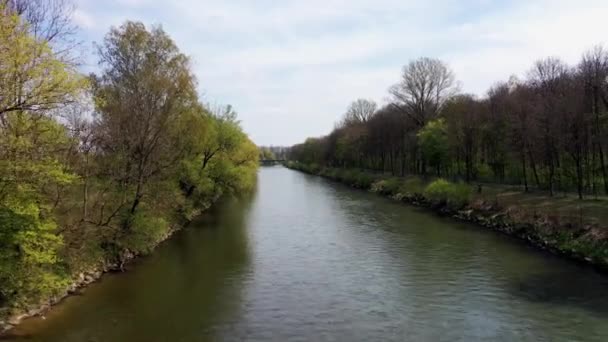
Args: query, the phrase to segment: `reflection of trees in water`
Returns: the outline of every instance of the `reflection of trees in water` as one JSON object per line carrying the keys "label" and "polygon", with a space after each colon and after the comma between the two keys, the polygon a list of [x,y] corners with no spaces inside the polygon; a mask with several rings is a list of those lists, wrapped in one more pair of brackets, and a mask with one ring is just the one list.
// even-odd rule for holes
{"label": "reflection of trees in water", "polygon": [[[181,279],[171,279],[171,286],[178,287],[177,292],[180,303],[174,306],[182,318],[180,322],[181,328],[176,328],[176,333],[182,335],[188,330],[198,334],[213,334],[208,330],[223,318],[239,315],[235,311],[240,309],[246,278],[250,264],[250,250],[247,233],[247,220],[252,198],[225,199],[204,214],[186,229],[172,248],[175,255],[173,266],[177,268],[173,273]],[[200,340],[200,335],[191,337]],[[199,331],[197,327],[204,331]]]}
{"label": "reflection of trees in water", "polygon": [[[246,222],[250,199],[224,201],[203,214],[199,219],[167,241],[151,255],[135,261],[126,273],[105,276],[100,283],[85,289],[83,296],[72,297],[48,314],[48,320],[34,320],[16,330],[19,334],[18,340],[54,342],[58,341],[65,342],[89,340],[102,341],[127,340],[131,341],[158,340],[171,340],[178,335],[184,340],[214,340],[210,327],[226,316],[237,315],[242,297],[242,288],[250,260]],[[4,336],[8,341],[18,336]]]}
{"label": "reflection of trees in water", "polygon": [[558,272],[539,274],[530,274],[518,279],[513,279],[508,285],[509,292],[515,296],[532,302],[545,303],[581,308],[604,316],[608,316],[608,279],[600,274],[594,272],[585,267],[571,266],[572,272]]}

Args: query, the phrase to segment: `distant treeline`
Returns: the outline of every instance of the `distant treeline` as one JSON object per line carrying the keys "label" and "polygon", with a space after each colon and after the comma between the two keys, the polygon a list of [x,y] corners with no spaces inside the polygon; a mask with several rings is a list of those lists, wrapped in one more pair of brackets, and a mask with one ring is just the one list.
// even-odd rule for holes
{"label": "distant treeline", "polygon": [[259,146],[260,154],[260,160],[286,160],[290,149],[288,147],[272,146]]}
{"label": "distant treeline", "polygon": [[118,28],[112,28],[98,46],[99,72],[88,76],[79,74],[74,53],[76,45],[67,1],[19,0],[0,0],[0,322],[9,314],[66,292],[69,283],[83,272],[104,268],[107,264],[120,266],[129,257],[150,251],[175,228],[209,206],[223,194],[247,191],[254,186],[258,161],[258,149],[242,131],[233,109],[229,106],[210,108],[199,100],[189,60],[160,27],[147,28],[141,23],[128,21]]}
{"label": "distant treeline", "polygon": [[580,198],[586,195],[608,194],[607,148],[608,142],[608,49],[598,46],[583,54],[578,65],[571,66],[552,56],[535,62],[523,80],[512,77],[506,82],[498,82],[482,97],[459,93],[454,73],[445,63],[437,59],[423,58],[412,61],[403,68],[401,80],[389,89],[391,102],[379,109],[373,101],[362,99],[356,100],[349,106],[343,119],[328,136],[313,138],[291,148],[290,159],[324,166],[368,169],[400,175],[410,174],[431,175],[461,180],[521,184],[527,192],[530,187],[547,190],[553,195],[555,191],[577,191]]}

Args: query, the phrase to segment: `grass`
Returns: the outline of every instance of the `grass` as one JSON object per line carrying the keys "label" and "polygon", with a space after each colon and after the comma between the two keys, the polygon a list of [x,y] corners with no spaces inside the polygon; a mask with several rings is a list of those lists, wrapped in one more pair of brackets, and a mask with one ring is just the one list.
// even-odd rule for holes
{"label": "grass", "polygon": [[437,179],[409,175],[405,177],[396,177],[359,170],[350,169],[322,168],[317,165],[311,166],[299,163],[293,163],[287,167],[298,169],[308,173],[317,174],[332,179],[363,189],[369,189],[375,192],[390,196],[395,196],[399,194],[411,196],[418,195],[431,196],[433,200],[444,201],[452,207],[462,207],[465,203],[481,202],[490,203],[500,208],[509,209],[520,212],[528,216],[543,216],[552,217],[561,222],[568,222],[577,226],[592,225],[608,228],[608,197],[604,196],[593,198],[578,199],[576,193],[562,193],[552,196],[545,192],[539,191],[525,192],[522,186],[504,185],[500,184],[474,183],[467,185],[460,183],[441,182]]}
{"label": "grass", "polygon": [[482,191],[473,193],[474,199],[495,203],[500,207],[508,208],[512,207],[524,210],[531,214],[548,215],[556,217],[563,221],[574,221],[580,224],[591,224],[608,227],[608,197],[587,198],[580,200],[575,193],[562,193],[552,196],[545,192],[539,191],[525,192],[522,187],[501,185],[497,184],[487,184],[482,186]]}

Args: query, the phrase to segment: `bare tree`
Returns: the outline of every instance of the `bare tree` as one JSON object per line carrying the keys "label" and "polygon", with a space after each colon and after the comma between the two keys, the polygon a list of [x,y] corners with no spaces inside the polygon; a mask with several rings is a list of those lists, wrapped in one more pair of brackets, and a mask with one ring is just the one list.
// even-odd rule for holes
{"label": "bare tree", "polygon": [[592,118],[593,154],[597,152],[599,159],[599,167],[601,171],[603,180],[605,193],[608,194],[608,172],[605,161],[604,149],[603,145],[607,143],[602,127],[601,117],[608,107],[608,51],[602,46],[597,46],[584,54],[583,58],[578,67],[584,86],[586,107],[586,112],[591,114]]}
{"label": "bare tree", "polygon": [[350,104],[348,108],[343,121],[344,125],[354,124],[359,123],[367,123],[375,113],[377,109],[377,105],[374,101],[365,99],[358,99]]}
{"label": "bare tree", "polygon": [[30,31],[37,39],[41,39],[50,42],[71,41],[76,31],[76,27],[71,20],[75,5],[69,0],[0,0],[11,10],[28,22]]}
{"label": "bare tree", "polygon": [[537,96],[535,115],[536,121],[536,125],[538,125],[540,142],[538,145],[542,154],[542,159],[548,172],[547,181],[547,186],[551,195],[553,195],[556,178],[556,173],[559,169],[560,157],[559,155],[560,149],[558,145],[564,141],[560,138],[561,133],[559,125],[564,109],[561,102],[565,99],[566,91],[565,87],[569,82],[570,72],[570,68],[558,58],[553,57],[549,57],[536,62],[528,74],[529,82],[535,91]]}
{"label": "bare tree", "polygon": [[394,99],[395,104],[401,109],[420,127],[424,126],[428,120],[435,118],[441,110],[448,99],[455,94],[457,90],[454,73],[445,63],[440,60],[425,57],[412,61],[403,68],[402,77],[401,81],[397,84],[393,86],[389,90]]}

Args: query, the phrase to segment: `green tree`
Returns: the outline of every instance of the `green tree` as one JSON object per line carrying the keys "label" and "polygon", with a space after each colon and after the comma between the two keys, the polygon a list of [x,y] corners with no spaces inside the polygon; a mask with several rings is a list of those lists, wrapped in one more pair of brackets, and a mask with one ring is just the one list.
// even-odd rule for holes
{"label": "green tree", "polygon": [[46,298],[63,287],[65,282],[58,256],[62,243],[62,237],[58,234],[54,211],[62,200],[62,188],[76,181],[76,176],[68,169],[64,161],[65,156],[74,145],[65,128],[49,116],[49,111],[70,103],[85,84],[84,79],[68,65],[58,59],[44,39],[33,36],[29,29],[30,25],[0,2],[0,284],[0,303],[21,306]]}
{"label": "green tree", "polygon": [[275,160],[276,158],[275,154],[267,147],[263,147],[261,148],[260,149],[260,160]]}
{"label": "green tree", "polygon": [[57,58],[47,41],[32,36],[28,29],[30,25],[0,2],[0,120],[4,120],[6,113],[18,111],[43,112],[72,101],[74,96],[81,90],[84,85],[85,80],[76,72],[74,68]]}
{"label": "green tree", "polygon": [[[250,180],[250,176],[257,167],[259,152],[243,132],[236,118],[236,114],[230,105],[215,110],[215,114],[205,110],[202,117],[206,124],[206,130],[204,135],[199,137],[199,141],[191,157],[184,162],[185,167],[182,182],[186,188],[186,196],[204,207],[209,205],[226,191],[241,190],[239,175]],[[240,169],[241,173],[233,172]]]}
{"label": "green tree", "polygon": [[56,266],[58,260],[57,255],[63,240],[57,233],[57,226],[53,212],[59,201],[61,188],[75,181],[76,177],[67,170],[59,158],[58,152],[66,150],[71,143],[64,128],[52,120],[45,117],[33,118],[25,113],[13,112],[5,117],[6,126],[0,129],[0,278],[2,299],[22,305],[50,294],[65,285]]}
{"label": "green tree", "polygon": [[441,175],[441,167],[447,164],[449,153],[449,148],[447,130],[447,125],[443,119],[436,119],[438,120],[429,121],[417,134],[422,153],[430,166],[435,168],[437,176]]}
{"label": "green tree", "polygon": [[148,194],[149,184],[161,180],[167,176],[187,151],[175,149],[177,141],[184,132],[176,132],[176,126],[182,116],[196,109],[198,105],[194,79],[190,71],[188,58],[180,52],[168,35],[159,27],[155,27],[149,32],[142,23],[127,22],[119,28],[112,28],[99,48],[100,63],[104,67],[102,75],[94,80],[94,92],[99,119],[97,129],[97,139],[104,154],[103,163],[105,171],[123,194],[109,215],[117,217],[121,225],[128,231],[131,224],[131,216],[135,214],[144,197]]}

